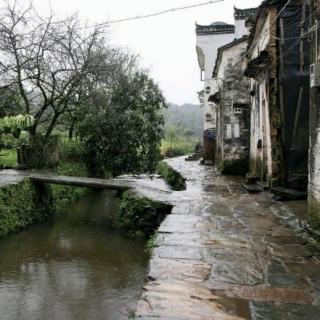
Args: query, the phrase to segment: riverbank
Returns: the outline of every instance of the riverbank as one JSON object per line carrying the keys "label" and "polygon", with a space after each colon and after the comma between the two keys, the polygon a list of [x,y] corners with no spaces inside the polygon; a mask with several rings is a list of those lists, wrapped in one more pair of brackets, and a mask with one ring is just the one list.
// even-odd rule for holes
{"label": "riverbank", "polygon": [[161,225],[158,231],[149,267],[148,280],[138,305],[136,315],[136,319],[174,319],[178,320],[217,319],[237,320],[242,319],[273,319],[278,320],[291,319],[320,319],[319,283],[320,261],[319,255],[309,244],[307,235],[299,227],[299,223],[293,212],[296,208],[274,201],[270,193],[266,192],[256,195],[248,194],[242,187],[238,178],[220,176],[210,167],[193,162],[185,162],[183,158],[166,160],[175,169],[187,178],[187,190],[173,193],[169,197],[174,204],[174,208]]}
{"label": "riverbank", "polygon": [[113,229],[109,224],[109,217],[114,210],[112,198],[109,192],[104,192],[92,193],[70,204],[60,211],[51,215],[49,219],[41,224],[35,224],[22,231],[10,235],[1,239],[0,244],[0,300],[1,320],[32,320],[37,319],[64,320],[86,320],[90,319],[119,320],[127,320],[134,310],[141,293],[145,278],[149,255],[145,251],[145,239],[132,239]]}
{"label": "riverbank", "polygon": [[[114,201],[118,200],[120,209],[110,215],[110,220],[115,229],[119,229],[128,235],[149,238],[159,226],[165,217],[172,210],[172,204],[167,201],[166,195],[171,192],[168,186],[158,177],[140,176],[136,177],[130,176],[123,176],[117,179],[106,180],[65,176],[59,176],[30,171],[2,170],[0,174],[0,194],[3,206],[0,216],[1,226],[4,230],[0,235],[0,237],[23,229],[34,223],[42,222],[54,212],[60,211],[66,206],[89,193],[95,188],[101,189],[105,188],[110,189],[114,188]],[[41,220],[32,219],[41,215]],[[161,193],[164,195],[161,200]]]}

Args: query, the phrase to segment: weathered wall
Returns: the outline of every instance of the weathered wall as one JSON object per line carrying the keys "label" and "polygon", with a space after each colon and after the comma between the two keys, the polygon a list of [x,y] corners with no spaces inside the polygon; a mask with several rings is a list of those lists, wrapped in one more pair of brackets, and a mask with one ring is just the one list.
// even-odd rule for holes
{"label": "weathered wall", "polygon": [[235,36],[236,38],[240,38],[245,35],[248,35],[249,32],[245,24],[246,20],[244,19],[236,19],[235,22]]}
{"label": "weathered wall", "polygon": [[[212,79],[212,75],[217,55],[218,48],[232,41],[235,36],[233,32],[228,34],[220,34],[198,35],[196,44],[197,48],[200,68],[204,71],[204,99],[203,103],[204,121],[204,130],[216,128],[216,123],[215,104],[208,102],[209,95],[215,90],[217,83]],[[208,87],[212,88],[210,93],[206,93],[206,88]]]}
{"label": "weathered wall", "polygon": [[[269,68],[269,83],[268,87],[269,103],[270,132],[271,144],[272,171],[271,176],[271,185],[273,186],[278,185],[283,178],[283,173],[282,169],[283,161],[283,155],[282,151],[283,149],[281,137],[282,131],[282,123],[280,106],[279,102],[279,98],[278,67],[278,57],[277,42],[276,38],[277,34],[277,24],[273,23],[270,29],[270,34],[271,36],[269,44],[270,67]],[[271,21],[275,20],[277,16],[277,8],[270,8],[270,17]]]}
{"label": "weathered wall", "polygon": [[0,238],[14,232],[16,232],[29,226],[30,225],[44,221],[50,213],[51,203],[51,197],[45,186],[37,185],[32,183],[27,179],[20,183],[7,186],[0,189]]}
{"label": "weathered wall", "polygon": [[220,91],[220,103],[218,109],[217,136],[217,163],[222,172],[226,174],[243,174],[247,172],[248,166],[250,135],[250,81],[243,74],[244,68],[240,53],[246,48],[247,42],[243,41],[223,51],[217,74],[219,79],[224,79]]}
{"label": "weathered wall", "polygon": [[267,51],[269,56],[269,62],[266,68],[261,70],[260,74],[256,75],[252,81],[252,90],[254,93],[252,100],[251,122],[250,163],[250,173],[259,177],[267,181],[272,185],[276,185],[282,177],[282,172],[281,168],[282,162],[281,125],[281,118],[280,107],[278,99],[278,84],[277,63],[278,59],[277,46],[277,25],[270,23],[276,19],[277,9],[270,7],[267,15],[263,23],[259,22],[262,26],[260,30],[256,35],[254,41],[256,41],[251,59],[257,58],[262,50]]}
{"label": "weathered wall", "polygon": [[[303,36],[299,42],[299,35],[307,32],[308,7],[296,2],[295,5],[289,6],[283,11],[276,23],[272,23],[278,15],[276,7],[268,7],[259,19],[263,20],[268,12],[268,16],[264,23],[258,20],[255,38],[255,47],[251,58],[252,68],[256,63],[256,72],[253,83],[252,88],[255,93],[253,99],[251,135],[251,173],[268,181],[273,187],[280,184],[296,189],[306,189],[307,174],[308,118],[309,108],[308,110],[309,101],[308,97],[309,85],[308,73],[309,63],[308,55],[309,49],[308,42]],[[267,51],[268,61],[263,62],[262,55],[263,50]]]}
{"label": "weathered wall", "polygon": [[[251,80],[251,90],[253,93],[251,101],[250,153],[250,174],[256,176],[260,177],[264,180],[268,180],[272,173],[271,141],[269,111],[269,74],[267,70],[261,70],[261,73]],[[271,19],[270,17],[270,13],[268,13],[262,22],[260,20],[261,28],[260,32],[253,41],[256,41],[255,45],[252,50],[251,60],[258,57],[261,51],[268,50],[271,37],[271,31],[269,28]],[[260,36],[261,33],[265,36]]]}
{"label": "weathered wall", "polygon": [[[311,88],[310,111],[310,119],[309,123],[310,133],[309,165],[309,186],[308,190],[309,198],[309,220],[312,226],[320,231],[320,107],[319,109],[320,101],[320,87]],[[312,2],[312,23],[315,24],[315,19],[320,20],[320,1],[318,0]],[[313,32],[311,40],[311,55],[312,59],[311,63],[319,62],[319,55],[316,59],[316,43],[315,35]],[[320,47],[319,45],[317,51],[320,52]]]}

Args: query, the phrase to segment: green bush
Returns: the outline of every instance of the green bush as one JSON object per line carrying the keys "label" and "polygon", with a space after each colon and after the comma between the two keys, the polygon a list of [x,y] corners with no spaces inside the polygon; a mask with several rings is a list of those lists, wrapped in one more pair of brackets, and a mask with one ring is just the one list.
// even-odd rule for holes
{"label": "green bush", "polygon": [[123,194],[120,206],[119,227],[123,230],[128,234],[132,236],[145,236],[149,235],[154,231],[155,227],[155,222],[157,219],[157,210],[152,204],[150,200],[146,198],[140,198],[135,195],[132,192],[128,191]]}
{"label": "green bush", "polygon": [[63,161],[71,161],[80,162],[78,161],[84,162],[84,147],[82,143],[79,140],[75,139],[69,139],[63,138],[60,143],[59,145],[60,159]]}
{"label": "green bush", "polygon": [[155,246],[155,243],[158,236],[158,232],[155,232],[149,239],[146,244],[145,247],[145,251],[144,249],[145,253],[146,253],[151,256],[152,253]]}
{"label": "green bush", "polygon": [[157,167],[156,173],[157,172],[167,183],[167,184],[171,186],[173,190],[180,191],[185,190],[186,188],[186,181],[184,177],[177,171],[175,170],[165,162],[160,162]]}
{"label": "green bush", "polygon": [[[60,211],[69,204],[83,197],[88,194],[90,190],[86,188],[66,186],[60,185],[53,185],[52,188],[53,200],[54,206],[56,211]],[[71,161],[72,156],[68,157],[64,156],[60,161],[56,172],[58,175],[62,175],[82,177],[87,177],[87,172],[86,167],[83,161]],[[71,150],[73,147],[68,146],[65,150]]]}
{"label": "green bush", "polygon": [[6,149],[0,151],[0,167],[13,167],[17,165],[17,153],[16,149]]}
{"label": "green bush", "polygon": [[23,229],[32,224],[44,221],[50,213],[48,205],[50,205],[50,194],[42,193],[30,181],[26,180],[24,182],[6,187],[0,189],[0,238],[10,233]]}
{"label": "green bush", "polygon": [[194,150],[196,142],[194,141],[190,141],[178,140],[173,143],[171,143],[167,140],[163,140],[162,142],[161,149],[161,154],[165,157],[173,157],[180,156],[192,153],[194,152]]}
{"label": "green bush", "polygon": [[153,201],[144,197],[141,197],[129,190],[124,193],[121,199],[120,207],[120,211],[118,221],[118,225],[121,230],[125,231],[128,235],[138,237],[136,236],[150,237],[160,225],[168,213],[170,213],[172,206],[162,203]]}

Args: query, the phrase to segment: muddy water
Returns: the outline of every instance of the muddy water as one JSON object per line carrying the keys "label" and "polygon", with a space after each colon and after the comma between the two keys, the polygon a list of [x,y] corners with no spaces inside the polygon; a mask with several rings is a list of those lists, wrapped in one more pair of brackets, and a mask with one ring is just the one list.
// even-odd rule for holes
{"label": "muddy water", "polygon": [[34,320],[39,319],[62,320],[116,320],[127,319],[131,311],[135,309],[135,305],[140,296],[146,273],[147,263],[147,258],[144,252],[144,243],[130,240],[113,231],[107,224],[107,216],[114,210],[107,199],[106,193],[94,194],[72,205],[43,225],[35,226],[25,231],[7,238],[0,240],[0,320]]}

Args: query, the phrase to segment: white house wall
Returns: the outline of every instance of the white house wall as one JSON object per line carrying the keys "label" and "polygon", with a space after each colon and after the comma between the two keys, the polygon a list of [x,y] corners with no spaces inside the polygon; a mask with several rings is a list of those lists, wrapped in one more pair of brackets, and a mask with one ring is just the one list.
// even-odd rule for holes
{"label": "white house wall", "polygon": [[236,20],[235,21],[235,34],[236,38],[240,38],[245,35],[248,35],[249,33],[249,32],[245,24],[246,22],[246,20],[242,19],[238,19]]}
{"label": "white house wall", "polygon": [[261,51],[266,50],[270,41],[270,34],[269,30],[270,22],[270,14],[268,14],[262,27],[258,40],[254,40],[258,42],[254,45],[254,46],[252,54],[252,59],[256,58],[260,53]]}
{"label": "white house wall", "polygon": [[[216,90],[217,82],[212,79],[212,75],[215,64],[217,53],[218,48],[232,41],[236,36],[232,33],[228,34],[222,34],[200,35],[197,36],[197,51],[203,54],[204,58],[198,56],[200,68],[204,73],[204,101],[203,105],[204,119],[204,130],[216,128],[216,119],[215,104],[208,102],[209,96]],[[211,90],[210,93],[206,93],[206,88],[210,86]],[[211,115],[210,121],[208,121],[207,114]]]}
{"label": "white house wall", "polygon": [[[263,173],[268,177],[271,177],[272,173],[271,134],[269,112],[269,104],[267,88],[267,84],[268,74],[259,75],[259,79],[251,79],[251,87],[252,91],[255,91],[255,95],[252,99],[251,106],[251,131],[250,144],[251,172],[259,175],[261,172],[261,166],[268,171]],[[268,49],[270,38],[269,25],[270,27],[270,13],[266,17],[261,29],[260,34],[255,37],[253,44],[251,60],[259,56],[260,52]],[[262,149],[258,150],[257,146],[260,138],[262,141]]]}

